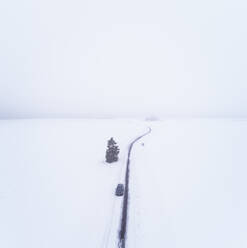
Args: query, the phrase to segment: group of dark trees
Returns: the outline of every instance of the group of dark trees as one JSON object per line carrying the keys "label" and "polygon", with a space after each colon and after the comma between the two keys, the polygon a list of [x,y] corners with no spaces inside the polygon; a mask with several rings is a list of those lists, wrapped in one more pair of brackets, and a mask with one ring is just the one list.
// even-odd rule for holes
{"label": "group of dark trees", "polygon": [[120,151],[118,147],[116,142],[115,142],[113,138],[112,137],[109,141],[108,139],[106,154],[106,162],[108,163],[112,163],[118,161],[118,155]]}

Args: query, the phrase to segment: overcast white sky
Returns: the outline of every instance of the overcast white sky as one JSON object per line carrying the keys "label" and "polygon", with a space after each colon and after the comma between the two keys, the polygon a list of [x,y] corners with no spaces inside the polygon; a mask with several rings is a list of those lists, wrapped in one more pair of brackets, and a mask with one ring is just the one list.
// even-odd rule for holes
{"label": "overcast white sky", "polygon": [[147,0],[34,0],[9,0],[0,2],[0,118],[11,117],[77,116],[82,114],[102,115],[106,114],[132,116],[152,113],[166,115],[174,115],[247,116],[247,6],[245,0]]}

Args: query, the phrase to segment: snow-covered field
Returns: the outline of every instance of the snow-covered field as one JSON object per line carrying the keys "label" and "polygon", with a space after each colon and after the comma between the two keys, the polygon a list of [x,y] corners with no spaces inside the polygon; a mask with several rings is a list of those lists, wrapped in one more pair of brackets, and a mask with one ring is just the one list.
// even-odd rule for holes
{"label": "snow-covered field", "polygon": [[[134,138],[147,131],[148,126],[152,126],[152,133],[141,140],[134,146],[131,159],[130,184],[130,197],[127,247],[132,248],[168,247],[173,248],[247,248],[247,152],[247,120],[204,120],[171,120],[160,122],[145,122],[130,120],[38,120],[0,121],[0,248],[79,248],[116,247],[117,231],[119,224],[122,198],[114,197],[114,191],[118,182],[123,182],[128,145]],[[120,161],[110,166],[104,163],[106,141],[113,136],[120,146]]]}
{"label": "snow-covered field", "polygon": [[189,120],[185,121],[169,121],[153,125],[153,132],[145,138],[145,146],[135,146],[132,164],[132,172],[130,180],[132,191],[129,231],[129,247],[146,247],[193,248],[247,248],[247,242],[247,130],[247,122],[242,120]]}

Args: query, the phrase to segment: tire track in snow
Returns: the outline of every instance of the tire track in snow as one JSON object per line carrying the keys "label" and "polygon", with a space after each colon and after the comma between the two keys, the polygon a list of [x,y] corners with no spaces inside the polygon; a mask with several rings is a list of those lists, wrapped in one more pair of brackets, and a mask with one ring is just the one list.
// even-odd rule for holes
{"label": "tire track in snow", "polygon": [[125,189],[123,203],[122,213],[121,224],[119,234],[119,238],[118,247],[121,248],[125,248],[126,241],[127,227],[128,208],[128,202],[129,186],[130,160],[131,152],[133,147],[135,143],[145,136],[147,135],[152,131],[150,127],[149,126],[149,130],[147,132],[140,136],[135,139],[130,145],[128,151],[127,163],[126,167],[125,180]]}

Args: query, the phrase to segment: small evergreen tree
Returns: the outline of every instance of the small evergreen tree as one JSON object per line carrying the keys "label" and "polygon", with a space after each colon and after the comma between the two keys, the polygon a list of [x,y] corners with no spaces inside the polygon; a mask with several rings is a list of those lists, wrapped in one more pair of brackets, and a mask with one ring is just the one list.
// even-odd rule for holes
{"label": "small evergreen tree", "polygon": [[108,140],[106,155],[106,162],[109,163],[115,162],[118,161],[118,155],[120,150],[119,149],[117,145],[115,144],[117,144],[112,137],[110,140]]}

